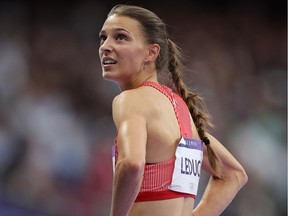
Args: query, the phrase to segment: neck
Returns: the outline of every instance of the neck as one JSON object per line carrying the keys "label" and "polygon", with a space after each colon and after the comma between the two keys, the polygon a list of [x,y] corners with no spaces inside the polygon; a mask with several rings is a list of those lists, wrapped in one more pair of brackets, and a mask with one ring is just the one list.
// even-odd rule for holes
{"label": "neck", "polygon": [[122,85],[119,85],[119,86],[121,90],[121,91],[125,91],[126,90],[138,88],[140,86],[145,82],[148,81],[158,82],[157,75],[156,71],[155,73],[154,71],[153,73],[147,76],[136,79],[132,82],[131,83],[127,83]]}

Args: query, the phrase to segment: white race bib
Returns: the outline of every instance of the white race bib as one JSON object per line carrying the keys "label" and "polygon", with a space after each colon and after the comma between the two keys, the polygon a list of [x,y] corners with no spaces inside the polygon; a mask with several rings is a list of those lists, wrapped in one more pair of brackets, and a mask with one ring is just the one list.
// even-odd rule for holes
{"label": "white race bib", "polygon": [[199,140],[188,138],[184,138],[182,137],[177,147],[176,152],[176,157],[171,186],[168,187],[170,190],[185,193],[192,194],[196,196],[197,194],[198,187],[200,176],[202,162],[203,156],[203,144],[201,140]]}

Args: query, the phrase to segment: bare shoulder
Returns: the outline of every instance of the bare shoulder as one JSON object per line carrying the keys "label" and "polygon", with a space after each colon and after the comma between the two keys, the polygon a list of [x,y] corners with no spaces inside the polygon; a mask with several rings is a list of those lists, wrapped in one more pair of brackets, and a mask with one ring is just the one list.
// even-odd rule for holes
{"label": "bare shoulder", "polygon": [[131,90],[127,90],[122,92],[114,98],[113,103],[113,108],[126,108],[124,109],[133,108],[142,107],[143,104],[145,104],[145,92],[144,94],[143,90],[137,89],[133,89]]}
{"label": "bare shoulder", "polygon": [[144,119],[146,115],[148,111],[147,106],[145,106],[146,102],[146,96],[144,91],[140,89],[133,89],[131,90],[127,90],[122,92],[114,98],[112,105],[113,116],[114,120],[121,120],[133,117],[141,117],[141,115]]}

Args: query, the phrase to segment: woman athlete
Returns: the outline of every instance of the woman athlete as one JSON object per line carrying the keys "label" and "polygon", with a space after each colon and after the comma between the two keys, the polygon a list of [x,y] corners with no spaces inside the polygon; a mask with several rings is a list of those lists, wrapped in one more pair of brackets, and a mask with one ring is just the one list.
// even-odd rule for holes
{"label": "woman athlete", "polygon": [[[182,69],[181,54],[174,42],[170,40],[166,30],[166,26],[158,16],[150,11],[141,7],[126,5],[117,5],[111,9],[100,32],[100,43],[99,54],[101,62],[103,78],[115,82],[119,85],[121,92],[113,101],[113,118],[117,131],[113,154],[114,164],[114,172],[111,209],[110,216],[213,216],[220,215],[233,199],[238,192],[246,183],[248,178],[242,166],[220,142],[205,130],[210,123],[205,110],[205,105],[198,95],[188,91],[181,77]],[[194,201],[196,196],[201,169],[207,171],[212,176],[199,203],[194,209]],[[160,71],[172,80],[172,85],[160,83]]]}

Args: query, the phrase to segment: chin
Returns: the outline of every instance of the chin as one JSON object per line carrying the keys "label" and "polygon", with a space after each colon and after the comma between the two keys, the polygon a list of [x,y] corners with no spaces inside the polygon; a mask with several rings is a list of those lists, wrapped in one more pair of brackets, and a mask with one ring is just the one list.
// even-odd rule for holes
{"label": "chin", "polygon": [[103,79],[117,83],[118,83],[118,81],[117,77],[113,76],[114,75],[108,72],[103,72],[102,75]]}
{"label": "chin", "polygon": [[102,73],[102,77],[105,79],[109,80],[112,79],[112,74],[106,71],[103,71]]}

